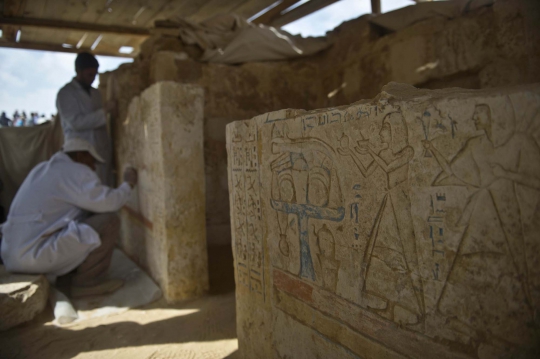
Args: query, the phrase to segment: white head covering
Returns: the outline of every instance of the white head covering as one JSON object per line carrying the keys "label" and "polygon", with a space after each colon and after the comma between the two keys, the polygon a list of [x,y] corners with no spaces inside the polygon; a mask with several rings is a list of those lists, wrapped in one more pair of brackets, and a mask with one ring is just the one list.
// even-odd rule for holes
{"label": "white head covering", "polygon": [[70,152],[85,151],[90,153],[98,162],[105,163],[104,159],[98,154],[93,145],[89,142],[83,139],[79,138],[71,138],[67,139],[62,148],[63,152],[67,153]]}

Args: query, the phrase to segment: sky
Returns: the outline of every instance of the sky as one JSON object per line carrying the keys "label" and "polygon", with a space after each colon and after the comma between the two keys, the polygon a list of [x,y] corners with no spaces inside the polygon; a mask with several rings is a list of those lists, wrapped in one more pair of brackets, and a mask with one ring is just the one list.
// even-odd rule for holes
{"label": "sky", "polygon": [[[10,118],[15,110],[30,112],[37,112],[49,116],[56,112],[55,100],[58,90],[64,85],[71,80],[74,75],[74,62],[76,54],[14,49],[0,48],[0,112],[5,111]],[[282,28],[293,34],[301,34],[305,36],[322,36],[343,22],[371,12],[370,0],[341,0],[308,16],[287,25]],[[116,69],[120,64],[132,61],[131,59],[113,57],[97,56],[100,64],[99,71],[103,72]],[[412,0],[381,0],[382,13],[413,4]],[[97,87],[97,80],[93,86]]]}
{"label": "sky", "polygon": [[[4,110],[10,119],[15,110],[25,110],[27,114],[34,112],[48,116],[56,112],[55,100],[58,90],[71,80],[75,74],[74,65],[76,54],[3,48],[0,48],[0,112]],[[125,58],[97,56],[100,66],[98,71],[102,72],[115,69],[121,64],[133,60]],[[98,84],[97,79],[94,86]]]}

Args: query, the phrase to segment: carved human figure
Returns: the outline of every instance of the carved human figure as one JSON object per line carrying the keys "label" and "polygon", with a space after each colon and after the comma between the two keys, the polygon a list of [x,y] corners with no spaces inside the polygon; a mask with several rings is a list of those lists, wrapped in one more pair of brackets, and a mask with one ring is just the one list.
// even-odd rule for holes
{"label": "carved human figure", "polygon": [[523,323],[532,319],[534,305],[531,295],[526,257],[526,245],[523,234],[524,219],[521,214],[520,195],[524,198],[527,192],[540,190],[540,174],[538,168],[540,161],[540,150],[536,142],[528,135],[514,132],[513,117],[501,115],[502,110],[494,114],[488,105],[480,104],[475,107],[473,118],[477,130],[484,133],[469,139],[462,148],[450,161],[429,141],[424,141],[424,147],[433,153],[442,170],[433,183],[434,186],[464,186],[473,190],[457,224],[463,228],[456,255],[437,305],[438,311],[447,317],[454,318],[475,330],[486,330],[503,340],[518,342],[524,339],[521,335]]}
{"label": "carved human figure", "polygon": [[422,283],[419,276],[415,237],[410,211],[411,207],[408,191],[408,180],[409,164],[414,155],[414,150],[408,143],[407,129],[403,116],[397,111],[385,116],[379,135],[384,148],[378,152],[365,141],[359,141],[358,153],[369,155],[374,159],[366,168],[356,154],[349,147],[343,147],[337,150],[341,155],[350,156],[364,177],[370,177],[378,167],[386,173],[388,191],[382,200],[369,237],[361,269],[361,302],[389,319],[406,324],[415,324],[422,320],[424,312],[424,305]]}
{"label": "carved human figure", "polygon": [[332,233],[324,223],[323,225],[316,233],[314,229],[314,235],[317,239],[317,244],[319,251],[317,255],[322,273],[323,286],[331,291],[335,292],[338,280],[338,272],[340,265],[340,261],[336,260],[335,255],[335,241]]}

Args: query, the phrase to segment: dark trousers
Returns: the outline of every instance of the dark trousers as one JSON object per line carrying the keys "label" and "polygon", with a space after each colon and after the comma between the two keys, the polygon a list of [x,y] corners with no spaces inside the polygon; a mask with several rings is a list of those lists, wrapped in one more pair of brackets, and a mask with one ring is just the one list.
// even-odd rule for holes
{"label": "dark trousers", "polygon": [[82,222],[93,228],[99,235],[101,242],[101,246],[93,250],[79,267],[77,267],[71,279],[72,286],[92,286],[98,284],[102,279],[106,273],[110,265],[115,244],[119,237],[120,225],[119,216],[115,213],[105,213],[103,214],[95,214],[84,220]]}

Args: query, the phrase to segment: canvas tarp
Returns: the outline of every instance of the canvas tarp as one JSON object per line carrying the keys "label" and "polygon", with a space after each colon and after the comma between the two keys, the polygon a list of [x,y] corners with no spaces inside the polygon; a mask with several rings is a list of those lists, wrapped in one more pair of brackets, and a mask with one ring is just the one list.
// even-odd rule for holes
{"label": "canvas tarp", "polygon": [[54,153],[60,150],[63,144],[63,134],[60,122],[58,119],[38,126],[30,127],[9,127],[0,128],[0,180],[3,184],[3,189],[0,194],[0,205],[7,211],[18,189],[32,168],[40,162],[48,160]]}
{"label": "canvas tarp", "polygon": [[312,55],[329,47],[330,43],[326,38],[304,38],[300,36],[294,36],[282,30],[263,25],[255,25],[236,15],[228,14],[221,14],[199,23],[181,18],[174,18],[164,21],[156,22],[156,32],[179,36],[185,45],[197,45],[204,51],[201,61],[231,64],[260,61],[284,60]]}

